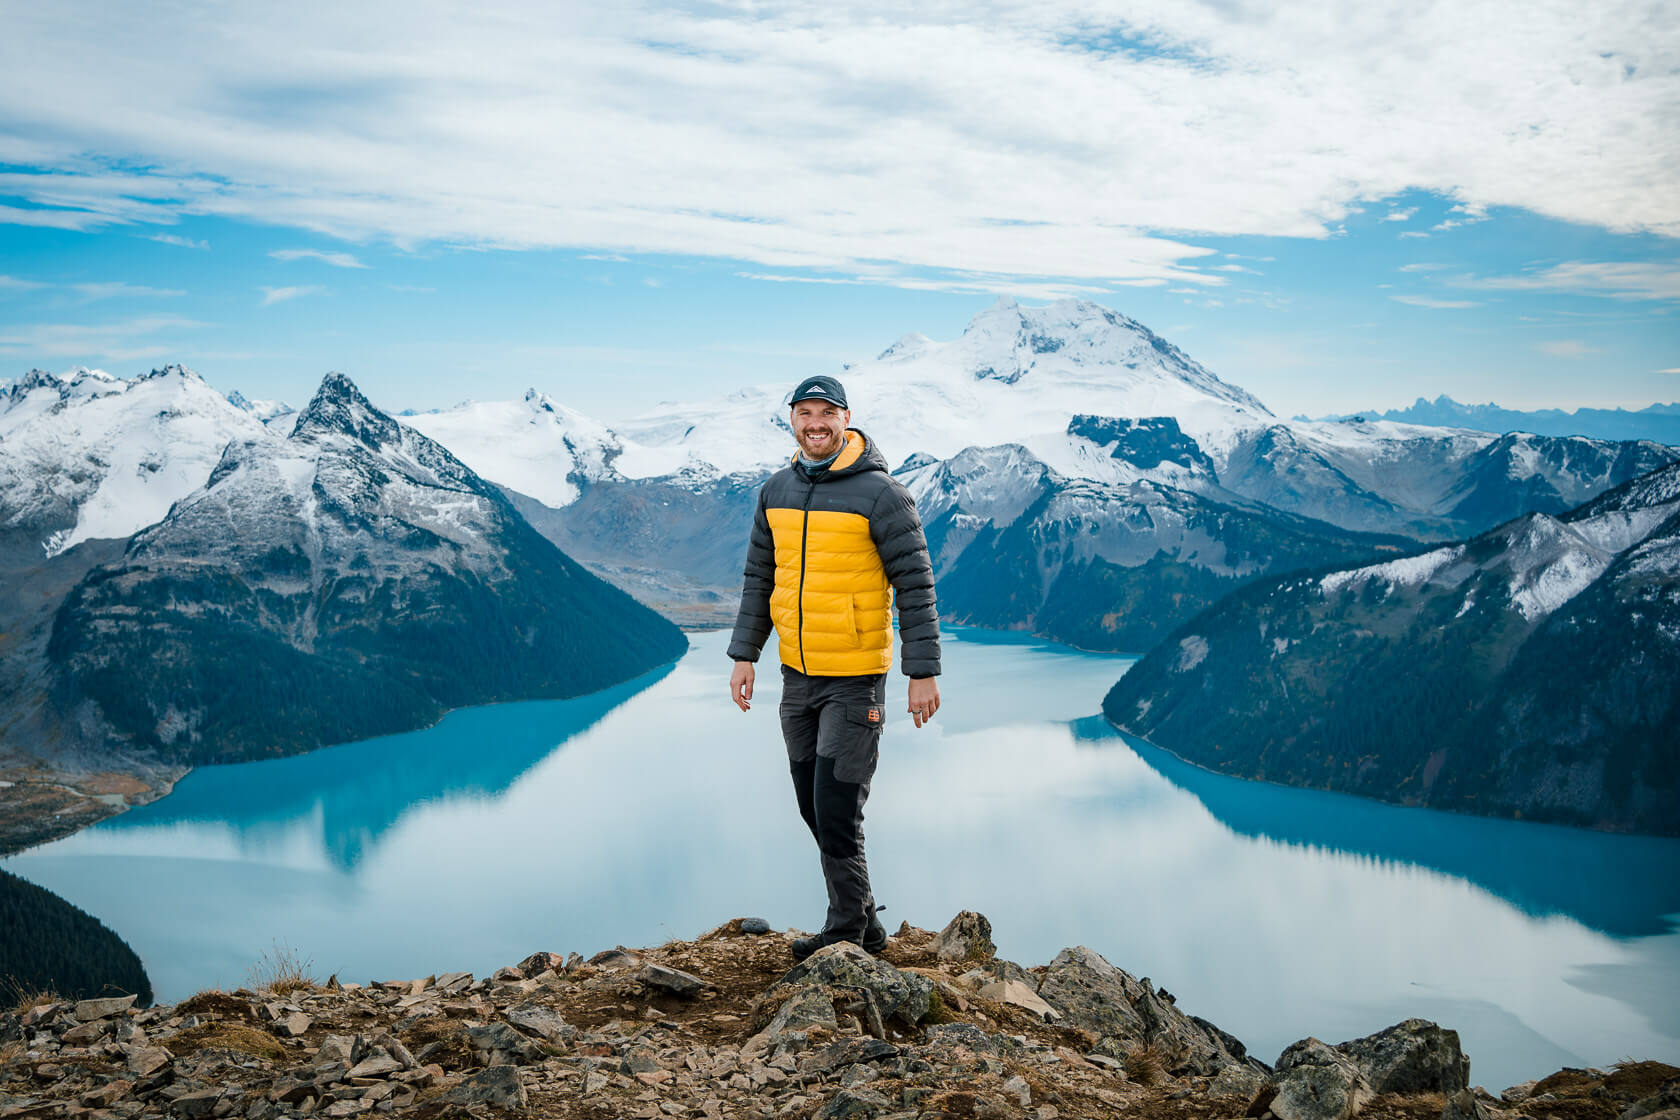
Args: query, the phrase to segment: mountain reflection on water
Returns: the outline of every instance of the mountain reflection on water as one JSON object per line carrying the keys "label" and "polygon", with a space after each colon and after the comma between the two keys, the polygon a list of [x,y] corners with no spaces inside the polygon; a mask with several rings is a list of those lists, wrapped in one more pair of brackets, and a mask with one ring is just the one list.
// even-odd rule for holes
{"label": "mountain reflection on water", "polygon": [[1254,782],[1208,772],[1138,738],[1117,731],[1101,716],[1074,721],[1073,730],[1080,741],[1128,747],[1168,781],[1196,796],[1216,818],[1238,834],[1429,868],[1476,883],[1536,918],[1562,913],[1596,930],[1619,937],[1641,937],[1669,933],[1680,910],[1680,843],[1660,837],[1611,835],[1578,829],[1408,808],[1319,791],[1272,785],[1259,797]]}
{"label": "mountain reflection on water", "polygon": [[164,798],[110,819],[99,827],[115,833],[189,822],[218,822],[248,836],[283,828],[301,817],[319,816],[323,851],[342,869],[353,870],[371,847],[414,806],[461,797],[490,798],[501,794],[560,744],[588,730],[616,708],[665,677],[673,667],[667,665],[612,688],[573,699],[516,703],[458,710],[430,728],[332,747],[284,759],[199,768]]}
{"label": "mountain reflection on water", "polygon": [[[919,732],[903,717],[904,678],[889,681],[889,724],[866,824],[875,891],[890,919],[936,928],[965,907],[990,916],[1001,954],[1030,966],[1077,942],[1175,992],[1180,1006],[1231,1031],[1265,1061],[1307,1034],[1339,1042],[1417,1015],[1460,1030],[1476,1081],[1497,1088],[1568,1065],[1603,1065],[1631,1055],[1680,1062],[1680,1023],[1664,996],[1680,989],[1680,843],[1432,813],[1206,774],[1087,718],[1129,660],[957,627],[948,632],[941,715]],[[728,918],[756,913],[782,928],[819,922],[825,902],[815,851],[793,805],[778,728],[779,679],[773,655],[762,662],[752,712],[729,705],[724,634],[705,634],[669,669],[594,697],[457,711],[433,728],[277,761],[194,771],[170,797],[3,863],[100,918],[136,947],[163,1000],[241,983],[249,966],[277,940],[347,980],[389,979],[465,968],[483,974],[539,949],[582,952],[693,936]]]}

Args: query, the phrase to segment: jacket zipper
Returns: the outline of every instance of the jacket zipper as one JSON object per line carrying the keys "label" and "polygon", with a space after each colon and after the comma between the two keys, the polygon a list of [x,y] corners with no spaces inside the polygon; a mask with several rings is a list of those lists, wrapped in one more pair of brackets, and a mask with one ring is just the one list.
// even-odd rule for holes
{"label": "jacket zipper", "polygon": [[807,493],[802,513],[802,523],[798,601],[798,620],[797,629],[802,673],[809,676],[806,662],[803,629],[803,592],[807,562],[809,511],[814,494],[815,482],[807,480]]}

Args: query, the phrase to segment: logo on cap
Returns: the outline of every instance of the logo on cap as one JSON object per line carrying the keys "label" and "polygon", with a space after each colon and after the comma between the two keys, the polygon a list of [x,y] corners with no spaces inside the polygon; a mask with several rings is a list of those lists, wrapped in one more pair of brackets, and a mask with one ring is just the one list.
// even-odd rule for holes
{"label": "logo on cap", "polygon": [[819,375],[804,379],[794,391],[789,401],[790,406],[806,400],[818,399],[827,401],[844,409],[849,407],[844,389],[838,381],[831,377]]}

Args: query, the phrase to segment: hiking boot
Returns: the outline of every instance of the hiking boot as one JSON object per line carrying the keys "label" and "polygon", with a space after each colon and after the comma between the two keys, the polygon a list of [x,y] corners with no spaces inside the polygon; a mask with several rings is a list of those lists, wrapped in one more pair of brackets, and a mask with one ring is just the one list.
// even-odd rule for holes
{"label": "hiking boot", "polygon": [[825,931],[795,939],[790,946],[795,962],[803,961],[820,949],[843,940],[860,944],[863,949],[872,955],[878,954],[888,946],[888,935],[877,914],[885,906],[876,906],[870,912],[867,926],[860,940],[832,934]]}
{"label": "hiking boot", "polygon": [[871,955],[879,955],[888,945],[888,934],[876,913],[872,912],[860,946]]}
{"label": "hiking boot", "polygon": [[831,943],[820,933],[794,939],[791,945],[792,956],[797,963],[803,961],[820,949]]}

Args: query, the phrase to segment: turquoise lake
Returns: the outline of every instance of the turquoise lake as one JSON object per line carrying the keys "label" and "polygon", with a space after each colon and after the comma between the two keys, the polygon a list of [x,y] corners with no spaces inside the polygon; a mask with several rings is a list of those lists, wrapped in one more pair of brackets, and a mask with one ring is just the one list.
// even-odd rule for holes
{"label": "turquoise lake", "polygon": [[[866,822],[872,874],[889,930],[903,920],[936,929],[965,907],[989,916],[1002,955],[1032,966],[1077,943],[1173,992],[1181,1008],[1219,1024],[1266,1061],[1308,1034],[1336,1043],[1417,1015],[1459,1030],[1477,1082],[1494,1090],[1569,1065],[1605,1065],[1626,1057],[1680,1060],[1680,843],[1436,813],[1213,776],[1115,732],[1095,715],[1106,690],[1131,661],[1003,635],[949,628],[941,715],[920,732],[903,716],[904,678],[890,680],[890,722]],[[818,925],[826,902],[814,847],[795,811],[776,719],[779,680],[770,651],[750,714],[728,703],[724,634],[706,633],[670,668],[590,698],[463,709],[431,728],[269,762],[195,770],[166,798],[0,864],[98,916],[141,954],[161,1001],[244,983],[251,966],[278,944],[345,980],[394,979],[464,968],[482,975],[537,950],[582,951],[691,937],[735,916],[761,915],[780,928]]]}

